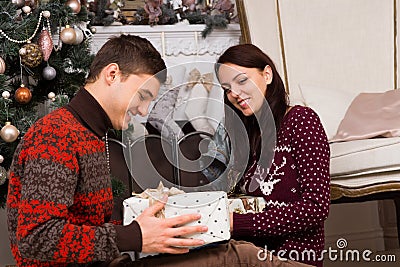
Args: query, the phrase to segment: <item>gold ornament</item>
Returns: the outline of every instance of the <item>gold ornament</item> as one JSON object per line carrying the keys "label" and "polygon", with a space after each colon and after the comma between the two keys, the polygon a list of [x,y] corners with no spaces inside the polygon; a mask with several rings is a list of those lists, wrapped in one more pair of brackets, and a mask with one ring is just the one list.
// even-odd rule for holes
{"label": "gold ornament", "polygon": [[60,36],[61,41],[66,44],[74,44],[74,43],[76,39],[76,33],[74,29],[70,28],[69,24],[68,26],[67,24],[64,29],[61,31]]}
{"label": "gold ornament", "polygon": [[47,62],[52,52],[53,46],[52,38],[47,30],[42,30],[39,37],[38,42],[38,44],[43,54],[43,60]]}
{"label": "gold ornament", "polygon": [[9,122],[6,122],[4,127],[0,130],[0,137],[6,142],[13,142],[17,139],[19,134],[19,130]]}
{"label": "gold ornament", "polygon": [[25,104],[29,103],[32,97],[32,94],[30,90],[22,84],[21,83],[21,87],[16,90],[15,94],[15,98],[17,102],[21,104]]}
{"label": "gold ornament", "polygon": [[81,4],[79,0],[68,0],[66,3],[67,7],[68,5],[72,10],[74,14],[76,14],[80,12],[81,8]]}
{"label": "gold ornament", "polygon": [[[27,66],[33,68],[38,66],[42,61],[43,55],[38,45],[36,44],[31,43],[24,45],[20,50],[21,59],[22,63]],[[21,54],[21,53],[25,52],[25,54]]]}
{"label": "gold ornament", "polygon": [[3,74],[4,73],[6,69],[6,65],[4,60],[2,60],[4,59],[0,57],[0,74]]}
{"label": "gold ornament", "polygon": [[74,45],[78,45],[78,44],[82,43],[82,42],[84,38],[83,32],[82,30],[78,28],[74,28],[76,34],[76,38],[74,44]]}

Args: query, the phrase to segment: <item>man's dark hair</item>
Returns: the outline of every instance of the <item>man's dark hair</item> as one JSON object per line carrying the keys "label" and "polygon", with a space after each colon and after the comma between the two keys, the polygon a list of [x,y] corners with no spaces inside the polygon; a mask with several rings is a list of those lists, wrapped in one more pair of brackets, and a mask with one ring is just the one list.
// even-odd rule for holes
{"label": "man's dark hair", "polygon": [[160,54],[147,39],[133,35],[122,35],[118,37],[115,36],[110,38],[97,53],[91,65],[89,75],[86,81],[87,83],[91,83],[97,80],[103,68],[112,63],[118,64],[122,75],[122,80],[132,74],[138,75],[143,74],[155,75],[162,84],[166,79],[165,63]]}

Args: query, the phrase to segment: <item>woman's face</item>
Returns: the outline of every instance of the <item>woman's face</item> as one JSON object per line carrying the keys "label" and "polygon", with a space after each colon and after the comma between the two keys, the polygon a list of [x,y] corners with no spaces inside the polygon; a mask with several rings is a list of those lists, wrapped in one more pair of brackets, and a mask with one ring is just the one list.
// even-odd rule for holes
{"label": "woman's face", "polygon": [[248,68],[229,63],[225,63],[220,66],[218,73],[219,80],[223,89],[227,95],[228,100],[246,116],[252,115],[260,110],[265,100],[265,96],[267,92],[267,85],[272,82],[272,69],[268,64],[262,72],[256,68]]}

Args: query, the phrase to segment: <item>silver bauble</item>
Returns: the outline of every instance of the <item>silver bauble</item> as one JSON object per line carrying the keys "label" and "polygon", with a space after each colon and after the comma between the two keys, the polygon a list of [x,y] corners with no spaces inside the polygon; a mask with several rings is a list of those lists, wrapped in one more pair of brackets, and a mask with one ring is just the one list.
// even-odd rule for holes
{"label": "silver bauble", "polygon": [[4,158],[1,154],[0,156],[0,164],[3,163],[4,159]]}
{"label": "silver bauble", "polygon": [[6,142],[13,142],[18,138],[19,132],[19,131],[15,126],[11,125],[11,122],[6,122],[5,126],[0,130],[0,137]]}
{"label": "silver bauble", "polygon": [[43,73],[42,74],[44,79],[49,80],[53,80],[56,76],[56,71],[53,67],[49,66],[47,66],[43,69]]}

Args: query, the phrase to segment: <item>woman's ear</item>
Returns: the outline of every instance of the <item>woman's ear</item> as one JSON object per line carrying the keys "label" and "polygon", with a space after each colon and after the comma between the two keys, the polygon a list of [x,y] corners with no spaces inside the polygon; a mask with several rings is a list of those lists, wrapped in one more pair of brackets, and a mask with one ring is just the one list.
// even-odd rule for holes
{"label": "woman's ear", "polygon": [[268,65],[266,65],[263,71],[263,75],[265,80],[267,84],[267,85],[271,84],[271,83],[273,79],[273,75],[272,68]]}
{"label": "woman's ear", "polygon": [[118,74],[120,70],[118,64],[114,63],[110,63],[103,69],[104,73],[104,76],[107,83],[110,84],[114,82],[115,81]]}

